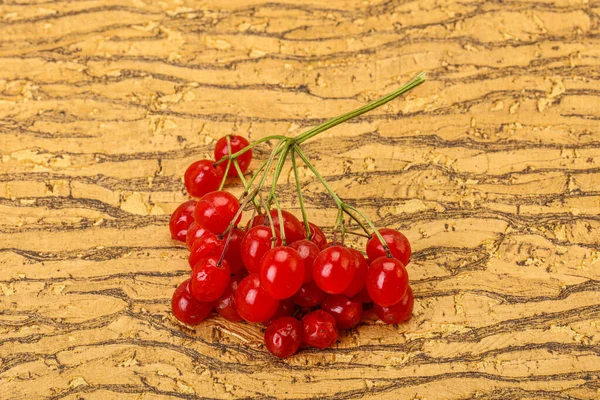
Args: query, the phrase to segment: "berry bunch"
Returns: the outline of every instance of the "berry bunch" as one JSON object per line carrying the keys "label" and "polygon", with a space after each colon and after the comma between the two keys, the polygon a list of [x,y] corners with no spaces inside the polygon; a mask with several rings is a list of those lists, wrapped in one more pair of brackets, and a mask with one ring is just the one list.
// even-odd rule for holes
{"label": "berry bunch", "polygon": [[[295,137],[271,136],[252,143],[240,136],[225,136],[216,143],[213,160],[202,160],[192,163],[185,173],[185,183],[188,193],[200,200],[190,200],[180,205],[170,217],[171,238],[186,243],[189,249],[190,277],[178,286],[172,297],[172,312],[179,321],[191,325],[200,323],[214,310],[227,320],[261,323],[267,326],[264,337],[267,349],[278,358],[295,354],[302,345],[320,348],[329,347],[337,341],[339,330],[353,328],[361,322],[364,309],[372,307],[382,322],[396,324],[410,319],[414,301],[406,268],[411,256],[410,243],[402,233],[390,228],[377,230],[372,221],[356,208],[342,201],[307,158],[300,146],[305,141],[325,130],[380,106],[422,83],[425,77],[421,74],[400,89],[374,102],[334,119]],[[338,208],[333,240],[329,242],[320,227],[308,220],[296,163],[297,155],[313,173],[333,198]],[[287,158],[291,159],[302,216],[302,220],[280,207],[276,192],[278,180]],[[247,181],[246,174],[253,157],[252,150],[256,145],[271,140],[278,141],[269,157]],[[361,252],[345,245],[345,236],[350,234],[366,237],[366,259]],[[239,199],[223,189],[227,178],[239,177],[245,190]],[[238,227],[244,210],[254,210],[244,229]],[[261,191],[271,173],[272,179],[270,191],[265,199]],[[349,231],[350,221],[355,221],[366,233]]]}

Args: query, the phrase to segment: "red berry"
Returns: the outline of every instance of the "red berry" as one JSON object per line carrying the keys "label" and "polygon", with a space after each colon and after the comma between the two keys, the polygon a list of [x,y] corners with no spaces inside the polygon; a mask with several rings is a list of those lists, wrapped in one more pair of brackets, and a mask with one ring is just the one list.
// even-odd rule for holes
{"label": "red berry", "polygon": [[407,291],[403,298],[396,304],[389,307],[382,307],[376,304],[373,307],[378,317],[384,322],[388,324],[397,324],[409,320],[413,311],[414,301],[414,296],[411,287],[409,286]]}
{"label": "red berry", "polygon": [[303,284],[296,294],[292,298],[295,304],[305,308],[311,308],[316,306],[320,304],[326,297],[326,293],[319,288],[313,280],[311,282]]}
{"label": "red berry", "polygon": [[245,235],[245,231],[239,228],[234,228],[229,237],[229,232],[225,232],[222,238],[224,245],[228,239],[227,246],[225,252],[225,258],[229,263],[232,274],[244,268],[241,256],[241,243]]}
{"label": "red berry", "polygon": [[351,300],[360,302],[364,304],[368,304],[373,303],[373,301],[370,296],[365,285],[357,295],[353,296]]}
{"label": "red berry", "polygon": [[217,190],[223,178],[224,173],[220,165],[216,166],[212,160],[201,160],[191,164],[187,169],[184,176],[185,185],[189,194],[195,197],[201,197],[210,192]]}
{"label": "red berry", "polygon": [[[411,255],[411,247],[409,241],[403,234],[396,230],[388,228],[378,230],[386,242],[393,257],[401,261],[404,266],[408,265]],[[367,243],[366,250],[368,255],[371,260],[374,260],[380,257],[387,256],[386,252],[378,237],[373,233]]]}
{"label": "red berry", "polygon": [[[234,218],[240,207],[239,202],[235,196],[228,192],[224,191],[215,191],[205,195],[199,200],[195,210],[194,217],[198,224],[202,225],[206,229],[216,234],[221,234],[227,229]],[[235,223],[236,225],[241,218],[241,212]]]}
{"label": "red berry", "polygon": [[309,224],[311,235],[311,241],[315,243],[319,248],[321,251],[326,244],[327,244],[327,240],[325,235],[321,229],[322,228],[318,227],[315,223],[309,222]]}
{"label": "red berry", "polygon": [[268,320],[262,323],[266,326],[269,326],[272,322],[280,318],[288,316],[293,316],[296,310],[296,306],[290,298],[279,301],[279,306],[275,314]]}
{"label": "red berry", "polygon": [[188,279],[180,284],[173,293],[171,305],[172,311],[175,317],[182,322],[191,325],[197,324],[204,320],[211,312],[214,305],[213,303],[200,302],[193,297],[190,291],[190,280]]}
{"label": "red berry", "polygon": [[294,242],[288,246],[297,251],[302,258],[304,262],[304,275],[303,282],[307,283],[313,280],[313,275],[312,271],[315,258],[317,257],[320,251],[318,246],[313,242],[305,239]]}
{"label": "red berry", "polygon": [[349,300],[346,296],[340,295],[329,295],[323,302],[321,305],[321,309],[332,315],[336,319],[338,328],[341,329],[348,329],[352,328],[360,323],[363,314],[362,303]]}
{"label": "red berry", "polygon": [[303,341],[306,345],[322,349],[332,346],[336,341],[339,334],[335,318],[328,313],[322,310],[318,310],[308,314],[302,319],[303,327]]}
{"label": "red berry", "polygon": [[281,240],[277,231],[275,233],[275,239],[273,242],[273,238],[271,228],[266,226],[257,226],[248,230],[241,243],[240,250],[242,260],[247,270],[251,273],[258,273],[260,270],[260,263],[264,254],[274,246],[281,246]]}
{"label": "red berry", "polygon": [[225,291],[217,301],[215,307],[217,312],[224,318],[230,321],[235,322],[242,320],[237,311],[234,300],[234,294],[237,289],[239,282],[243,279],[244,275],[240,273],[236,274],[232,274],[230,281]]}
{"label": "red berry", "polygon": [[356,295],[361,291],[365,284],[366,274],[367,274],[368,266],[367,262],[363,255],[358,251],[351,248],[347,249],[353,254],[354,258],[355,273],[352,281],[350,285],[342,294],[348,297],[352,297]]}
{"label": "red berry", "polygon": [[193,268],[191,277],[190,290],[193,296],[199,301],[214,302],[223,294],[229,283],[230,277],[230,272],[228,264],[226,260],[222,260],[219,266],[219,257],[208,257],[198,262]]}
{"label": "red berry", "polygon": [[238,286],[238,288],[235,292],[234,297],[237,310],[240,316],[245,320],[249,322],[262,322],[271,318],[276,312],[279,306],[279,300],[274,299],[267,294],[260,284],[260,279],[258,274],[251,274],[242,280]]}
{"label": "red berry", "polygon": [[301,256],[295,249],[289,247],[279,246],[266,252],[261,261],[260,268],[260,281],[267,294],[276,299],[285,299],[294,295],[298,290],[302,284],[304,276],[304,262]]}
{"label": "red berry", "polygon": [[187,231],[186,238],[186,243],[189,249],[191,250],[195,241],[201,238],[204,234],[208,232],[208,231],[198,224],[194,222],[190,225],[190,226]]}
{"label": "red berry", "polygon": [[[218,161],[229,154],[229,151],[227,143],[227,137],[225,136],[218,140],[215,146],[214,153],[215,160]],[[232,154],[233,154],[248,146],[249,144],[248,140],[241,136],[235,135],[229,135]],[[238,156],[237,159],[238,163],[242,172],[245,172],[248,168],[252,159],[252,151],[251,149]],[[228,177],[236,177],[238,174],[236,169],[232,163],[228,172]],[[224,171],[228,161],[224,161],[221,165]]]}
{"label": "red berry", "polygon": [[[285,210],[281,211],[284,223],[284,231],[286,238],[286,243],[290,244],[298,240],[306,239],[306,232],[304,224],[292,214]],[[270,226],[270,222],[268,217],[264,215],[258,215],[248,222],[248,227],[253,227],[261,225],[265,225]],[[277,232],[280,232],[279,216],[277,210],[271,210],[270,213],[274,227]]]}
{"label": "red berry", "polygon": [[276,320],[266,329],[264,336],[265,345],[269,352],[275,356],[281,358],[287,357],[296,353],[302,344],[303,326],[301,322],[292,317],[284,317]]}
{"label": "red berry", "polygon": [[200,239],[196,240],[191,250],[188,260],[189,264],[192,268],[200,261],[209,257],[215,257],[219,258],[222,254],[224,249],[224,243],[215,235],[207,231]]}
{"label": "red berry", "polygon": [[366,283],[365,285],[373,302],[383,307],[389,307],[399,302],[406,293],[408,289],[408,274],[404,266],[399,260],[394,258],[380,257],[372,262],[367,272]]}
{"label": "red berry", "polygon": [[313,267],[313,277],[316,284],[325,292],[331,294],[337,294],[342,292],[348,288],[352,281],[355,273],[354,265],[355,259],[353,255],[347,248],[339,246],[333,246],[321,251],[315,260]]}
{"label": "red berry", "polygon": [[194,221],[193,213],[197,202],[196,200],[190,200],[183,203],[177,207],[171,216],[169,224],[172,239],[177,240],[182,242],[186,242],[186,236],[188,230]]}

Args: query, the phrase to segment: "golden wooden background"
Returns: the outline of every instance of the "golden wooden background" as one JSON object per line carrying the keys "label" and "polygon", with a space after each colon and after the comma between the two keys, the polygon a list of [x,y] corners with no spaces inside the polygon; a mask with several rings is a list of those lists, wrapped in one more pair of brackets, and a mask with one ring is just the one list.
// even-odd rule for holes
{"label": "golden wooden background", "polygon": [[[323,399],[600,399],[600,135],[597,122],[600,117],[600,3],[589,0],[498,1],[228,0],[130,0],[3,0],[0,9],[0,399],[318,398]],[[392,90],[423,69],[431,79],[406,97],[306,143],[306,151],[342,197],[366,211],[379,225],[401,228],[414,244],[414,260],[409,268],[417,299],[412,322],[396,327],[369,322],[342,336],[334,350],[305,351],[285,361],[273,360],[262,347],[260,327],[227,323],[216,316],[194,330],[180,328],[168,312],[171,293],[187,272],[186,251],[169,240],[167,225],[170,212],[186,198],[181,177],[188,163],[209,155],[216,138],[232,131],[255,139],[275,133],[294,134]],[[336,212],[319,185],[302,170],[310,212],[318,222],[330,227]],[[280,188],[289,208],[298,209],[287,175]],[[256,156],[264,159],[269,148],[263,148]]]}

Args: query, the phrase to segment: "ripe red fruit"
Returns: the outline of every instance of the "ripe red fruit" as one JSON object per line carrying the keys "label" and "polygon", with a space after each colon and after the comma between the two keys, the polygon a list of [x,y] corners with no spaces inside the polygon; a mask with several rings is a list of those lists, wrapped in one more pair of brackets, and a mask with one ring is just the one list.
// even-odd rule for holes
{"label": "ripe red fruit", "polygon": [[319,248],[321,251],[323,248],[323,246],[325,246],[327,242],[326,236],[323,232],[320,227],[319,227],[315,224],[309,221],[309,225],[311,234],[311,241],[316,244]]}
{"label": "ripe red fruit", "polygon": [[234,298],[237,310],[240,316],[245,320],[249,322],[263,322],[271,318],[275,313],[279,306],[279,300],[274,299],[267,294],[260,284],[260,279],[258,274],[251,274],[242,280],[234,294]]}
{"label": "ripe red fruit", "polygon": [[[387,244],[393,257],[401,261],[404,266],[408,265],[411,255],[411,247],[409,241],[403,234],[396,230],[388,228],[384,228],[379,230],[379,231]],[[387,256],[386,252],[378,237],[373,233],[370,239],[368,240],[366,248],[367,254],[372,261],[380,257]]]}
{"label": "ripe red fruit", "polygon": [[232,273],[234,273],[244,268],[243,262],[241,256],[241,243],[245,235],[245,231],[239,228],[234,228],[230,236],[229,236],[229,232],[224,232],[222,242],[223,240],[224,245],[229,237],[229,241],[227,242],[227,246],[225,250],[225,258],[229,263],[230,269]]}
{"label": "ripe red fruit", "polygon": [[302,258],[304,262],[304,275],[303,282],[307,283],[313,280],[313,275],[312,271],[314,262],[320,251],[318,246],[314,242],[304,239],[295,242],[289,245],[289,247],[295,249],[299,254]]}
{"label": "ripe red fruit", "polygon": [[394,258],[380,257],[372,262],[367,272],[366,283],[365,285],[373,302],[383,307],[389,307],[399,302],[406,293],[408,289],[408,274],[404,266],[399,260]]}
{"label": "ripe red fruit", "polygon": [[363,255],[358,251],[349,247],[348,250],[352,253],[354,257],[354,261],[355,273],[352,281],[348,288],[341,293],[350,298],[356,295],[361,291],[365,284],[365,282],[368,266],[367,262]]}
{"label": "ripe red fruit", "polygon": [[187,169],[184,176],[185,185],[188,192],[191,196],[200,197],[210,192],[217,190],[223,178],[224,173],[220,165],[215,166],[213,160],[201,160],[191,164]]}
{"label": "ripe red fruit", "polygon": [[303,284],[296,294],[292,298],[295,304],[305,308],[311,308],[316,306],[322,302],[326,298],[326,293],[319,288],[313,280],[311,282]]}
{"label": "ripe red fruit", "polygon": [[207,231],[200,239],[196,240],[191,250],[188,260],[189,264],[192,268],[200,261],[209,257],[215,257],[219,258],[222,254],[224,249],[224,243],[215,235]]}
{"label": "ripe red fruit", "polygon": [[304,276],[304,262],[301,256],[295,249],[289,247],[279,246],[266,252],[261,261],[260,268],[260,281],[267,294],[276,299],[285,299],[294,295],[298,290],[302,284]]}
{"label": "ripe red fruit", "polygon": [[[229,227],[240,207],[239,202],[235,196],[228,192],[224,191],[215,191],[205,195],[199,200],[194,213],[194,217],[198,224],[202,225],[206,229],[215,234],[221,234]],[[236,225],[241,218],[241,212],[235,223]]]}
{"label": "ripe red fruit", "polygon": [[302,319],[303,327],[303,341],[306,345],[322,349],[332,346],[338,338],[339,334],[335,318],[328,313],[322,310],[317,310],[308,314]]}
{"label": "ripe red fruit", "polygon": [[190,200],[183,203],[177,207],[171,216],[169,224],[172,239],[177,240],[182,242],[186,242],[186,236],[188,230],[194,221],[193,213],[197,202],[196,200]]}
{"label": "ripe red fruit", "polygon": [[[303,223],[291,213],[285,210],[281,210],[284,223],[284,231],[286,238],[286,243],[290,244],[298,240],[306,239],[306,231]],[[270,227],[270,223],[268,217],[264,215],[258,215],[248,222],[248,227],[253,227],[261,225],[265,225]],[[277,210],[271,210],[270,213],[274,227],[277,232],[280,232],[279,216]]]}
{"label": "ripe red fruit", "polygon": [[[218,161],[229,154],[229,151],[227,143],[227,137],[225,136],[219,139],[215,145],[214,154],[215,160]],[[236,153],[249,145],[248,140],[241,136],[235,135],[229,135],[232,154]],[[252,150],[250,149],[236,158],[242,172],[245,172],[248,168],[252,159]],[[228,177],[236,177],[238,174],[236,169],[232,163],[228,172]],[[225,170],[228,161],[225,161],[219,165]]]}
{"label": "ripe red fruit", "polygon": [[362,318],[363,310],[362,303],[349,300],[346,296],[340,295],[328,295],[321,305],[321,309],[332,315],[336,319],[338,328],[341,329],[349,329],[359,324]]}
{"label": "ripe red fruit", "polygon": [[269,326],[272,322],[280,318],[288,316],[293,316],[296,310],[296,306],[290,298],[279,301],[279,306],[275,314],[268,320],[262,323],[266,326]]}
{"label": "ripe red fruit", "polygon": [[251,273],[258,273],[260,270],[260,263],[264,254],[274,246],[281,246],[281,240],[277,231],[275,233],[275,239],[273,242],[273,238],[271,228],[266,226],[257,226],[248,230],[246,234],[243,238],[240,247],[240,252],[243,263],[248,271]]}
{"label": "ripe red fruit", "polygon": [[230,277],[230,272],[228,264],[226,260],[222,260],[219,266],[219,257],[208,257],[195,264],[191,276],[190,290],[194,298],[200,301],[210,302],[214,302],[223,294],[229,283]]}
{"label": "ripe red fruit", "polygon": [[191,250],[195,241],[201,238],[204,234],[208,232],[208,231],[198,224],[194,222],[190,225],[190,226],[187,231],[186,237],[186,241],[187,247]]}
{"label": "ripe red fruit", "polygon": [[373,303],[373,301],[370,296],[365,285],[357,295],[353,296],[351,300],[360,302],[364,304],[368,304]]}
{"label": "ripe red fruit", "polygon": [[238,286],[240,281],[246,276],[242,273],[246,271],[242,270],[239,273],[235,274],[232,273],[229,284],[222,295],[217,301],[215,305],[216,311],[224,318],[230,321],[235,322],[242,320],[237,311],[234,300],[234,294]]}
{"label": "ripe red fruit", "polygon": [[382,307],[376,304],[373,307],[376,314],[382,321],[388,324],[397,324],[409,320],[413,311],[414,301],[414,296],[411,287],[409,286],[407,291],[403,298],[396,304],[389,307]]}
{"label": "ripe red fruit", "polygon": [[214,304],[212,303],[201,302],[192,297],[190,290],[190,280],[188,279],[181,283],[176,289],[173,294],[171,304],[172,311],[175,317],[182,322],[191,325],[197,324],[204,320],[211,312]]}
{"label": "ripe red fruit", "polygon": [[292,317],[284,317],[273,321],[266,330],[264,336],[265,345],[269,352],[275,356],[281,358],[287,357],[296,353],[302,344],[303,326],[301,322]]}
{"label": "ripe red fruit", "polygon": [[342,292],[348,288],[352,281],[355,273],[354,265],[355,259],[353,255],[347,248],[339,246],[333,246],[321,251],[315,260],[313,267],[313,277],[316,284],[325,292],[331,294],[337,294]]}

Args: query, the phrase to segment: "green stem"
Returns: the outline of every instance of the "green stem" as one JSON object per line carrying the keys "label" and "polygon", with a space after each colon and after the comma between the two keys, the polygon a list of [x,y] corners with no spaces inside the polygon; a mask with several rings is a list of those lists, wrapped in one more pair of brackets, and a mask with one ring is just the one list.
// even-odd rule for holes
{"label": "green stem", "polygon": [[349,209],[355,212],[363,218],[372,229],[374,234],[377,236],[385,250],[389,258],[392,258],[392,256],[386,241],[385,241],[383,237],[372,221],[363,213],[354,207],[350,205],[344,203],[344,207]]}
{"label": "green stem", "polygon": [[295,148],[292,148],[291,161],[292,159],[292,168],[294,173],[296,186],[298,197],[299,202],[304,224],[305,226],[307,239],[310,240],[312,239],[312,235],[308,221],[307,215],[304,203],[303,198],[302,190],[299,176],[296,161],[296,152]]}
{"label": "green stem", "polygon": [[232,155],[227,155],[223,157],[215,163],[217,165],[227,160],[232,159],[237,159],[241,155],[250,150],[259,144],[263,143],[270,140],[277,139],[281,140],[288,139],[288,137],[281,135],[271,135],[257,140],[252,142],[247,146],[232,154],[229,151],[228,153]]}
{"label": "green stem", "polygon": [[350,119],[354,118],[381,106],[390,101],[402,95],[423,83],[426,79],[424,71],[410,81],[395,91],[379,99],[365,105],[355,110],[332,119],[295,137],[296,143],[300,144],[318,134],[342,123]]}
{"label": "green stem", "polygon": [[345,207],[344,208],[345,204],[344,202],[342,209],[343,207],[343,211],[349,216],[364,230],[367,235],[371,234],[370,233],[368,229],[362,221],[354,215],[346,208]]}
{"label": "green stem", "polygon": [[[222,180],[218,189],[219,191],[222,190],[225,184],[231,165],[231,159],[228,159],[226,168]],[[231,142],[230,135],[226,135],[227,146],[228,150],[228,154],[231,154]],[[215,163],[216,166],[219,163]]]}
{"label": "green stem", "polygon": [[283,142],[280,142],[277,146],[272,152],[266,164],[265,170],[257,186],[259,191],[262,188],[266,179],[272,164],[277,153],[278,155],[279,151],[280,147]]}
{"label": "green stem", "polygon": [[280,226],[280,236],[282,241],[282,245],[285,246],[287,245],[284,227],[285,224],[282,222],[284,222],[282,213],[280,205],[278,200],[276,196],[274,196],[273,201],[274,199],[275,206],[277,211],[279,224]]}
{"label": "green stem", "polygon": [[294,149],[303,161],[308,168],[312,171],[316,178],[317,178],[330,194],[334,200],[339,209],[343,203],[336,193],[333,190],[314,166],[308,159],[298,145],[294,145]]}
{"label": "green stem", "polygon": [[283,154],[279,157],[278,162],[275,168],[270,193],[267,199],[267,205],[270,206],[271,202],[274,198],[278,180],[284,166],[290,147],[287,143],[283,149]]}

